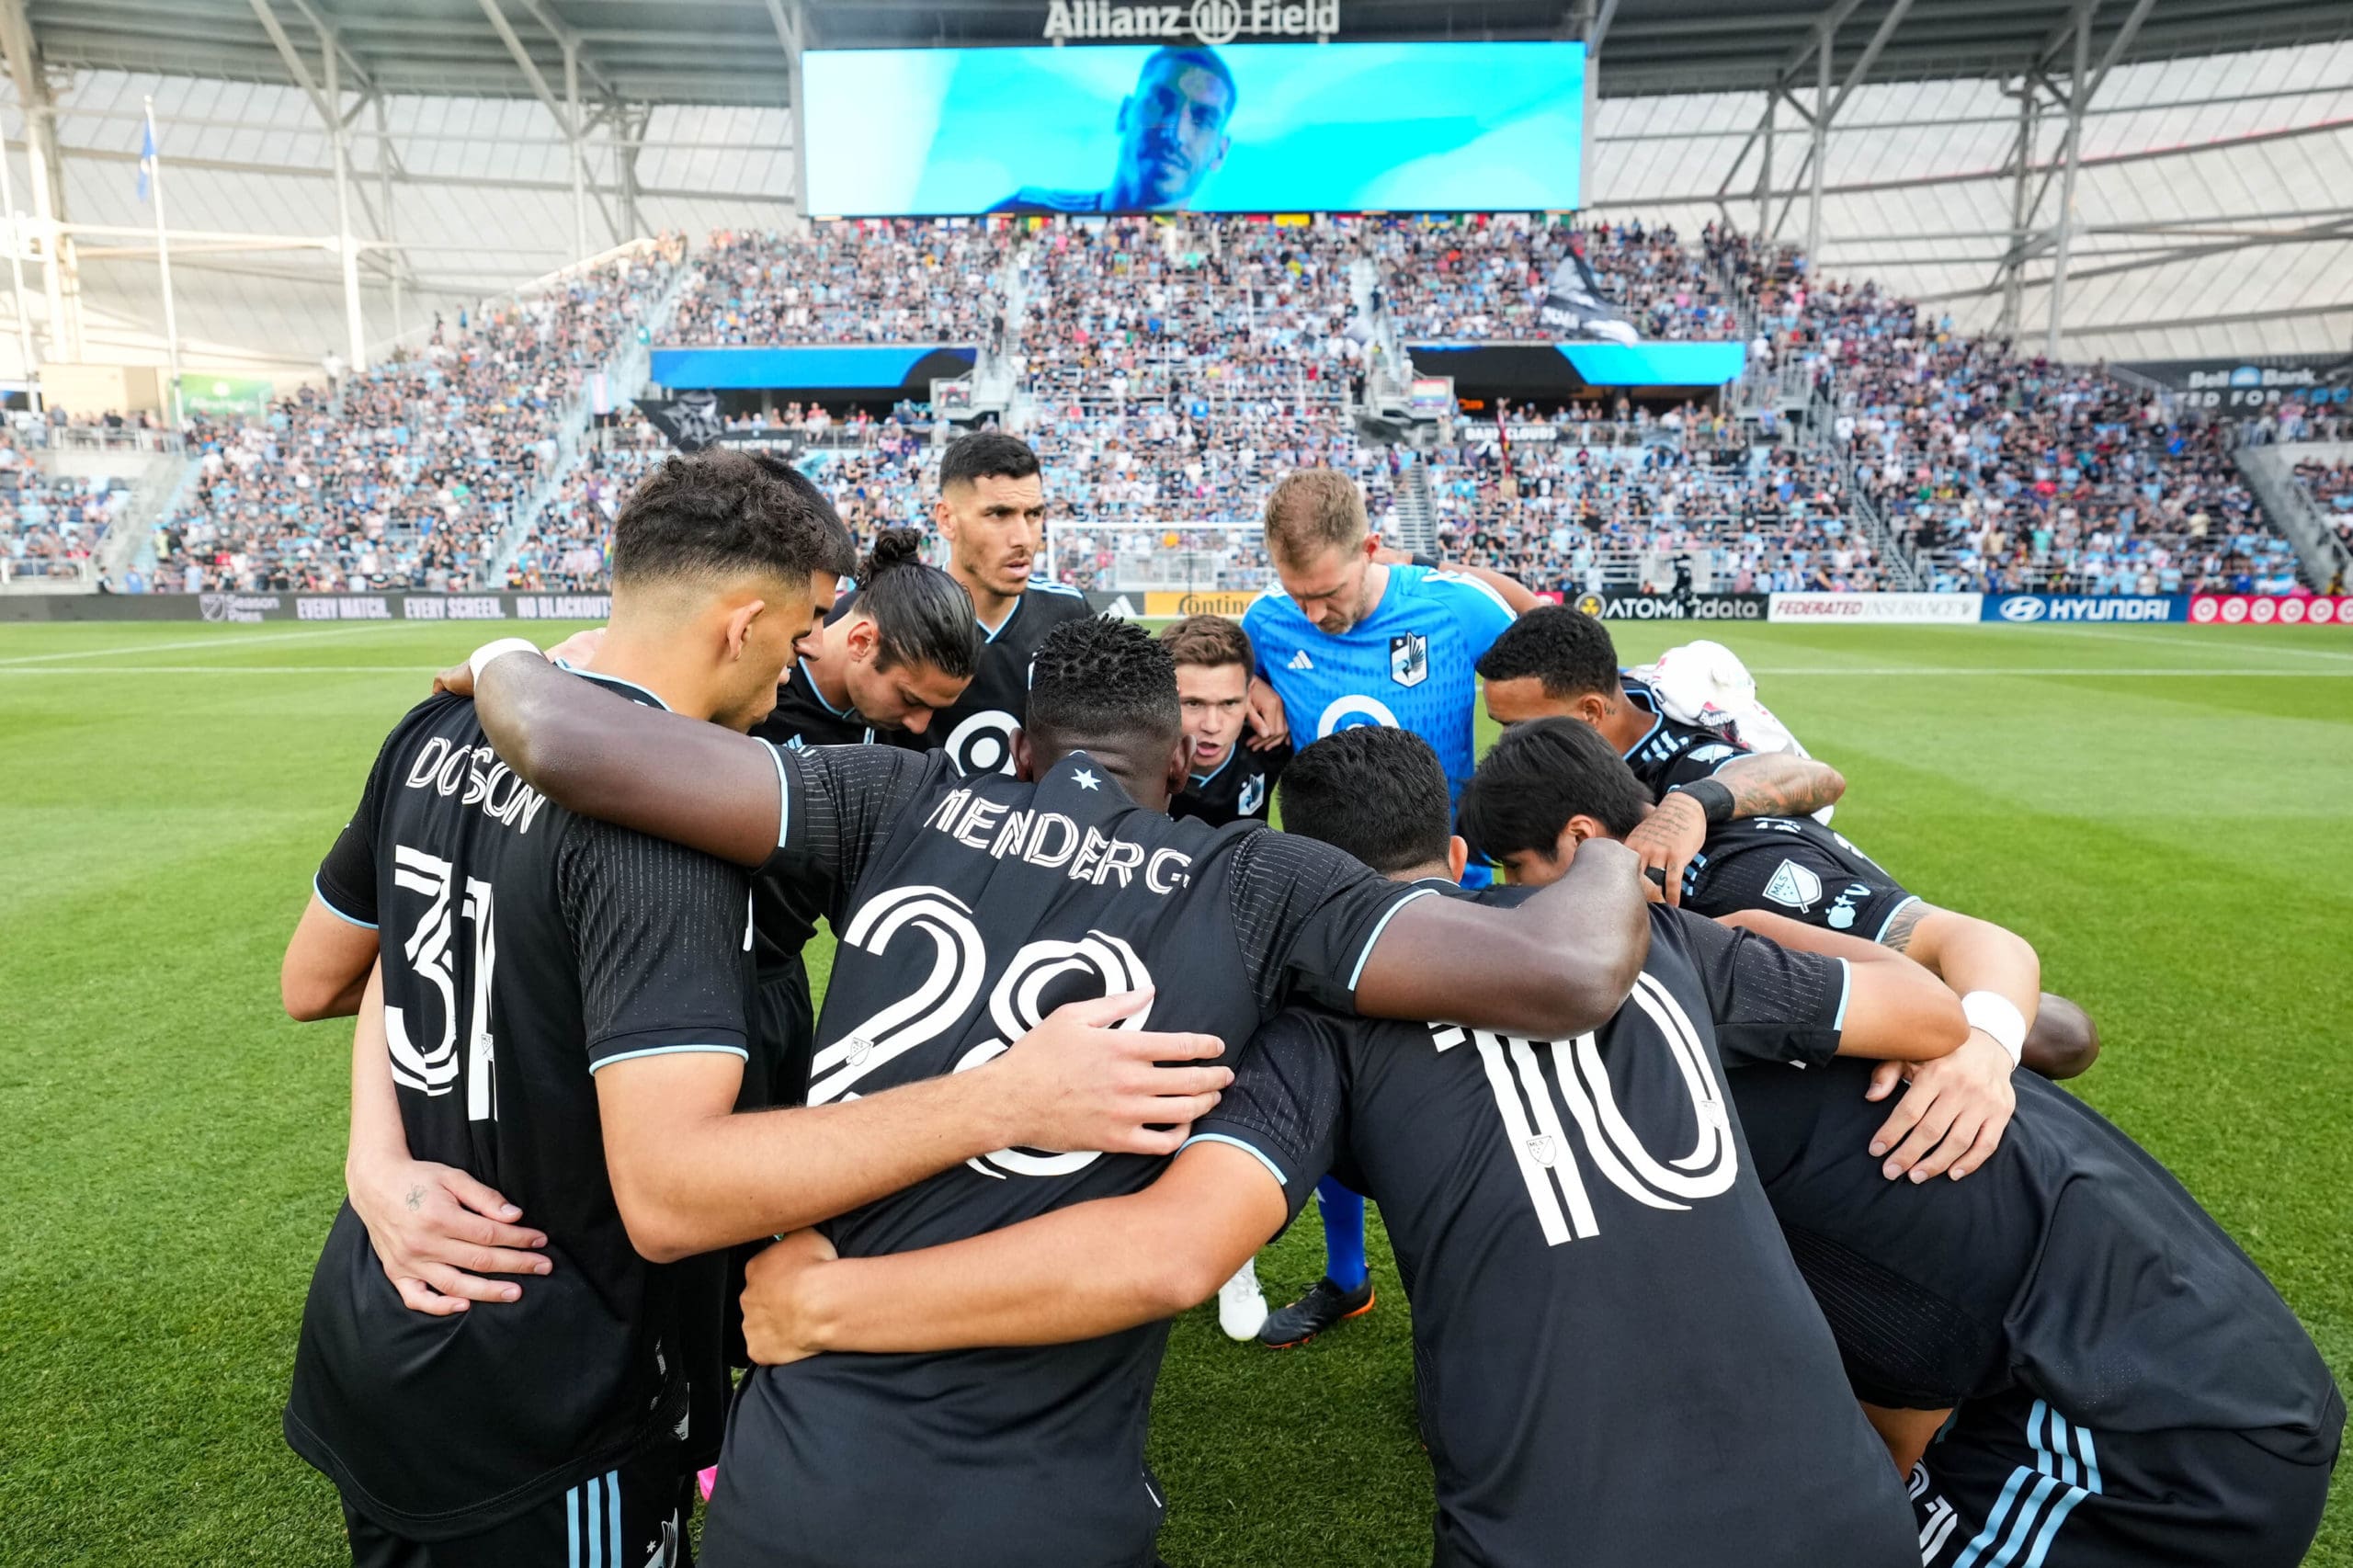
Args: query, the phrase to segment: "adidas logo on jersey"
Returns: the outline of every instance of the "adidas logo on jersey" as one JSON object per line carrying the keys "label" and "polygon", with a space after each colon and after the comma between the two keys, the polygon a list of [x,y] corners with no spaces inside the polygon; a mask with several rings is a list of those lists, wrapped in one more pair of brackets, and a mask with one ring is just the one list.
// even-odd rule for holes
{"label": "adidas logo on jersey", "polygon": [[1302,648],[1296,652],[1287,666],[1290,670],[1298,671],[1311,670],[1314,667],[1306,650]]}

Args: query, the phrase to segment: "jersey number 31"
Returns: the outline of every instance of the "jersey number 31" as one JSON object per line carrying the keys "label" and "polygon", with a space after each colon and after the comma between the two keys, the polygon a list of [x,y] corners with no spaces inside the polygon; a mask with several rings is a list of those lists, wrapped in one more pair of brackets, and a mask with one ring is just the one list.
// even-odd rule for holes
{"label": "jersey number 31", "polygon": [[[453,868],[450,862],[406,846],[394,846],[394,885],[426,897],[427,907],[401,947],[413,973],[439,995],[439,1039],[426,1049],[415,1043],[405,1010],[386,1001],[384,1017],[392,1073],[396,1083],[433,1096],[451,1093],[460,1073],[456,1046],[459,1016],[451,952]],[[478,1121],[496,1119],[494,1051],[489,1018],[492,979],[496,956],[492,889],[488,882],[469,876],[463,881],[462,913],[472,929],[473,948],[465,1077],[469,1119]]]}

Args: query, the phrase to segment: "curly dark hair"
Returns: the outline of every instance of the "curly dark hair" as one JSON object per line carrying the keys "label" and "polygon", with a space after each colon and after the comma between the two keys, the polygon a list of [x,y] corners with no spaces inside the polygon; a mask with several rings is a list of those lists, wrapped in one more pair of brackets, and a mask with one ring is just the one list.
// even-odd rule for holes
{"label": "curly dark hair", "polygon": [[1388,726],[1360,725],[1339,730],[1302,749],[1285,766],[1278,789],[1284,830],[1336,846],[1384,875],[1446,862],[1452,825],[1448,782],[1441,762],[1428,743],[1411,732]]}
{"label": "curly dark hair", "polygon": [[809,480],[781,460],[710,447],[693,454],[674,456],[636,485],[615,520],[611,575],[617,587],[699,577],[729,578],[757,573],[801,587],[817,572],[847,573],[856,559],[850,537],[831,505]]}
{"label": "curly dark hair", "polygon": [[1064,622],[1043,640],[1032,662],[1026,728],[1055,741],[1060,749],[1081,749],[1089,743],[1118,739],[1175,741],[1182,727],[1174,664],[1165,646],[1135,623],[1108,616]]}
{"label": "curly dark hair", "polygon": [[1546,605],[1528,611],[1504,631],[1477,663],[1477,673],[1488,681],[1537,677],[1548,698],[1571,699],[1590,695],[1613,696],[1620,687],[1619,659],[1610,634],[1600,620],[1571,607]]}

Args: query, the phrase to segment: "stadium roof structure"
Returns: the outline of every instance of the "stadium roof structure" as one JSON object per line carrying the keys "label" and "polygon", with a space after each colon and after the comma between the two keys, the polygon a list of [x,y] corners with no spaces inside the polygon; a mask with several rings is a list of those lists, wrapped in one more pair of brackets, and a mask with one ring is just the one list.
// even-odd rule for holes
{"label": "stadium roof structure", "polygon": [[[429,319],[646,233],[773,227],[800,219],[801,136],[793,87],[801,48],[1040,44],[1047,0],[0,0],[0,116],[14,187],[13,247],[41,291],[0,335],[0,363],[37,335],[48,358],[158,363],[166,356],[150,209],[135,194],[145,105],[153,104],[170,202],[178,329],[192,364],[290,373],[332,341],[356,359]],[[1832,276],[1870,278],[1976,327],[2041,337],[2073,358],[2198,356],[2341,347],[2353,339],[2353,7],[2339,0],[1338,0],[1341,40],[1585,39],[1595,61],[1584,148],[1590,214],[1697,226],[1715,220],[1801,244]]]}
{"label": "stadium roof structure", "polygon": [[[1039,45],[1049,6],[1045,0],[13,0],[51,65],[301,85],[279,46],[279,35],[333,34],[351,80],[390,92],[528,97],[561,85],[574,58],[592,97],[640,103],[789,108],[788,49]],[[1355,40],[1572,39],[1599,33],[1604,96],[1758,90],[1798,81],[1825,25],[1833,32],[1832,74],[1866,83],[2064,71],[2063,52],[2082,0],[1490,0],[1457,6],[1417,0],[1341,0],[1342,39]],[[2094,55],[2125,63],[2334,40],[2347,30],[2344,0],[2120,0],[2094,9]]]}

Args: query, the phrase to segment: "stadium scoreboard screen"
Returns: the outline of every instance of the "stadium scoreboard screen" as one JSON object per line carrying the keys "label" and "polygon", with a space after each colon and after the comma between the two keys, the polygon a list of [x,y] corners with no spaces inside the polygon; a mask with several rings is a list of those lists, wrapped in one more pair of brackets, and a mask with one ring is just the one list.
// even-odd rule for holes
{"label": "stadium scoreboard screen", "polygon": [[1539,210],[1577,207],[1586,58],[1576,42],[1233,43],[1215,47],[1178,35],[1165,43],[1068,47],[810,51],[804,62],[809,211],[828,217],[1193,210],[1213,212]]}

